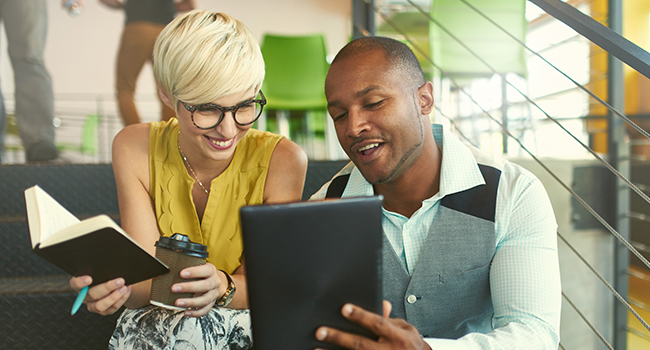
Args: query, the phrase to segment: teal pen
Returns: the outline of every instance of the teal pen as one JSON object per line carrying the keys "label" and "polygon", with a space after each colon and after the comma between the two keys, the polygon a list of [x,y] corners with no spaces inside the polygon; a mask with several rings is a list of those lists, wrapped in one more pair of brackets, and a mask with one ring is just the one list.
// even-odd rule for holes
{"label": "teal pen", "polygon": [[71,311],[71,315],[73,315],[78,311],[84,300],[88,292],[89,288],[88,285],[81,290],[76,298]]}

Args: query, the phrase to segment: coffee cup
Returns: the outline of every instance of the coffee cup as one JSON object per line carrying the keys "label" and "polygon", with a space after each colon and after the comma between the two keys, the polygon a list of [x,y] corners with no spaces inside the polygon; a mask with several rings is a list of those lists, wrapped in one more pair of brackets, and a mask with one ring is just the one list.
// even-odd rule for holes
{"label": "coffee cup", "polygon": [[194,293],[172,293],[171,286],[176,283],[193,281],[197,279],[188,279],[180,277],[180,271],[188,267],[199,266],[204,264],[208,256],[207,247],[201,244],[191,242],[187,236],[179,233],[176,233],[170,237],[162,237],[155,243],[156,249],[155,256],[169,267],[169,273],[155,277],[152,282],[150,303],[157,306],[177,310],[185,310],[186,308],[178,307],[174,305],[176,300],[180,298],[192,298]]}

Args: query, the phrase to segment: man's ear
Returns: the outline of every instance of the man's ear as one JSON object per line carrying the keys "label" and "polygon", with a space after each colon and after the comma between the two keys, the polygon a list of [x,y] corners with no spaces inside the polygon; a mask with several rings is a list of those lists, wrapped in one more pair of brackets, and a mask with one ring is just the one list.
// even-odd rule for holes
{"label": "man's ear", "polygon": [[434,105],[433,87],[432,82],[428,81],[418,89],[419,99],[419,104],[421,111],[421,115],[429,115],[433,111]]}
{"label": "man's ear", "polygon": [[161,100],[164,104],[173,110],[176,111],[176,106],[174,106],[171,101],[171,100],[165,91],[159,86],[158,87],[158,93]]}

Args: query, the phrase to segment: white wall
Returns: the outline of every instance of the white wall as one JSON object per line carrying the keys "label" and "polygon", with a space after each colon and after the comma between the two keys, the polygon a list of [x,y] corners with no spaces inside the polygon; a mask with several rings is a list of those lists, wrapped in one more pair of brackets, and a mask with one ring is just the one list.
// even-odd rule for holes
{"label": "white wall", "polygon": [[[52,76],[57,104],[57,110],[80,108],[66,105],[65,100],[84,98],[93,101],[99,94],[107,101],[103,107],[109,114],[114,111],[113,95],[115,58],[124,20],[122,11],[112,10],[100,4],[98,0],[86,0],[86,8],[83,14],[77,17],[71,17],[61,8],[59,0],[48,0],[48,36],[45,55],[46,65]],[[344,45],[351,34],[351,0],[345,0],[229,0],[196,0],[197,8],[214,10],[227,13],[244,22],[260,41],[265,32],[280,34],[294,34],[325,33],[327,40],[328,52],[333,55]],[[155,98],[154,83],[150,67],[146,66],[140,77],[137,90],[139,106],[144,119],[157,117],[158,107]],[[12,69],[6,52],[6,40],[3,33],[0,37],[0,85],[7,98],[9,109],[13,108],[12,97],[14,89]]]}

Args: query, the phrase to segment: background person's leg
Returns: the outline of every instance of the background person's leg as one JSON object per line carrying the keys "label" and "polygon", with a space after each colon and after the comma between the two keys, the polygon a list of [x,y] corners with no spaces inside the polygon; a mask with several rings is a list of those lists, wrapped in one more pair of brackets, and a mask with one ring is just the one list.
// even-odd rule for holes
{"label": "background person's leg", "polygon": [[122,36],[117,58],[116,71],[116,93],[120,114],[125,126],[128,125],[141,122],[134,99],[137,81],[139,75],[145,63],[151,59],[154,44],[157,36],[164,27],[163,25],[146,22],[130,22],[125,25]]}
{"label": "background person's leg", "polygon": [[25,148],[28,162],[48,161],[57,158],[58,154],[54,144],[55,131],[53,123],[54,112],[52,82],[51,78],[45,67],[43,56],[47,29],[47,6],[45,0],[23,0],[19,1],[7,1],[2,8],[2,14],[8,41],[8,51],[14,72],[15,86],[15,115],[21,139]]}

